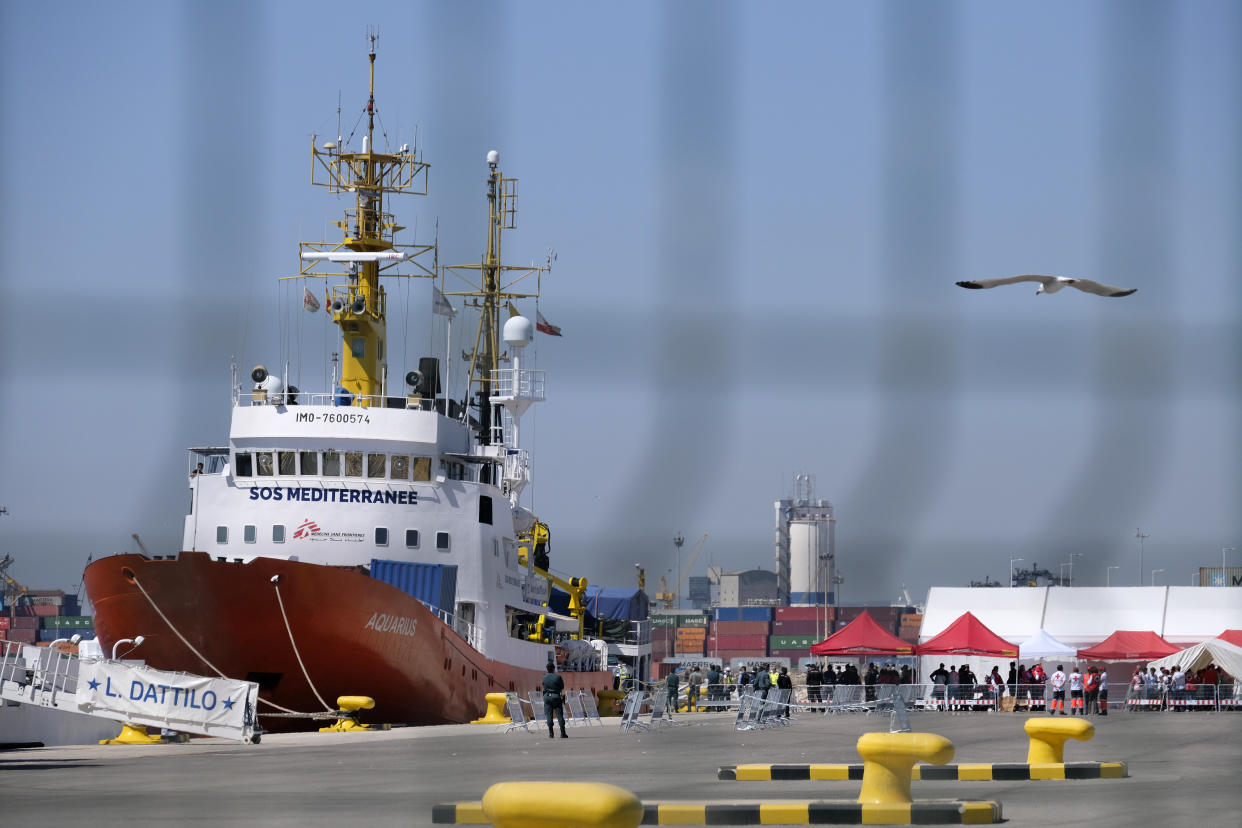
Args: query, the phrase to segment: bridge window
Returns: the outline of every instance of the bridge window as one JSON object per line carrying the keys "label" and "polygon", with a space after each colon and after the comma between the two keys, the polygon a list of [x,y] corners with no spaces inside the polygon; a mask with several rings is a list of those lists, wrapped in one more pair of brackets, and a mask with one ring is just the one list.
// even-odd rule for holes
{"label": "bridge window", "polygon": [[367,454],[367,478],[382,478],[385,476],[387,455],[383,454]]}
{"label": "bridge window", "polygon": [[415,548],[419,547],[419,531],[415,529],[407,529],[405,533],[405,541],[407,548]]}
{"label": "bridge window", "polygon": [[361,477],[363,465],[363,454],[360,452],[345,452],[345,477]]}
{"label": "bridge window", "polygon": [[251,477],[253,474],[253,466],[252,457],[249,452],[239,452],[235,454],[234,468],[234,475],[237,477]]}
{"label": "bridge window", "polygon": [[272,526],[272,541],[275,543],[283,543],[285,540],[285,534],[286,526],[279,524]]}
{"label": "bridge window", "polygon": [[436,547],[438,551],[445,552],[450,551],[450,536],[448,532],[442,531],[437,532],[436,541]]}
{"label": "bridge window", "polygon": [[259,476],[273,476],[274,472],[273,459],[272,452],[256,452],[256,457],[258,472]]}
{"label": "bridge window", "polygon": [[333,450],[323,452],[323,476],[341,476],[341,462],[340,453]]}
{"label": "bridge window", "polygon": [[388,529],[384,527],[377,527],[375,530],[375,542],[376,546],[387,546],[389,541]]}
{"label": "bridge window", "polygon": [[228,526],[216,526],[216,542],[219,544],[227,544],[228,540]]}
{"label": "bridge window", "polygon": [[279,474],[283,476],[291,476],[296,475],[296,453],[292,451],[281,451],[277,453]]}
{"label": "bridge window", "polygon": [[365,356],[365,339],[360,337],[355,337],[350,340],[351,352],[352,356],[356,359],[363,359]]}
{"label": "bridge window", "polygon": [[430,481],[431,477],[431,457],[414,457],[412,470],[413,474],[412,479],[415,481]]}
{"label": "bridge window", "polygon": [[303,451],[299,453],[300,457],[300,467],[302,475],[318,475],[318,453],[313,451]]}
{"label": "bridge window", "polygon": [[244,543],[256,543],[257,530],[255,525],[244,525]]}
{"label": "bridge window", "polygon": [[390,476],[392,479],[409,480],[409,456],[403,455],[393,455],[391,459],[390,470]]}

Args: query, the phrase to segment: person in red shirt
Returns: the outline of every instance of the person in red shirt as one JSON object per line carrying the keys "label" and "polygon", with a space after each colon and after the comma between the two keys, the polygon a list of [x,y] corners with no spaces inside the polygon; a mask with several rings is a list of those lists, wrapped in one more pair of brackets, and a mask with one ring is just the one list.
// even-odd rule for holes
{"label": "person in red shirt", "polygon": [[1092,666],[1088,668],[1084,678],[1084,687],[1086,698],[1086,706],[1084,715],[1088,715],[1098,711],[1099,676],[1096,667]]}

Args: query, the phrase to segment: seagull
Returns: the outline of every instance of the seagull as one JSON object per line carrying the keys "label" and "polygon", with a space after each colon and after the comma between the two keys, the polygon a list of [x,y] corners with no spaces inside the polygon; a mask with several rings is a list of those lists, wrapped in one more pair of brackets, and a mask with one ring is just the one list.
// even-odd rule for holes
{"label": "seagull", "polygon": [[981,289],[1023,282],[1038,282],[1037,295],[1043,293],[1052,294],[1067,286],[1073,287],[1085,292],[1107,297],[1123,297],[1134,293],[1138,289],[1126,289],[1107,285],[1086,279],[1041,275],[1021,275],[1012,277],[955,282],[958,286],[970,289]]}

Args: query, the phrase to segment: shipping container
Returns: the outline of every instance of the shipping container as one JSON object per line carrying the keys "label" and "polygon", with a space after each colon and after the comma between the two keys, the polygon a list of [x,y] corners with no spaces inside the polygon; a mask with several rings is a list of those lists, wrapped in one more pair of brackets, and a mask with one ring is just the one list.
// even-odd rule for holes
{"label": "shipping container", "polygon": [[57,595],[27,595],[28,603],[34,606],[48,606],[58,608],[64,603],[64,593]]}
{"label": "shipping container", "polygon": [[835,607],[812,606],[799,606],[797,607],[778,607],[774,609],[774,621],[783,621],[833,620],[835,612]]}
{"label": "shipping container", "polygon": [[716,607],[713,611],[713,620],[718,621],[772,621],[772,607]]}
{"label": "shipping container", "polygon": [[815,635],[771,635],[768,640],[768,645],[770,650],[790,649],[808,649],[813,644],[818,643],[821,639]]}
{"label": "shipping container", "polygon": [[771,635],[815,635],[823,631],[831,629],[831,622],[827,622],[808,620],[777,620],[772,623]]}
{"label": "shipping container", "polygon": [[60,616],[61,608],[57,605],[45,604],[35,604],[30,607],[31,615],[40,618]]}
{"label": "shipping container", "polygon": [[11,625],[11,619],[6,616],[0,616],[0,631],[5,631],[9,629]]}
{"label": "shipping container", "polygon": [[649,616],[653,627],[706,627],[708,619],[704,611],[698,610],[680,612],[671,610],[664,610],[660,611],[652,611]]}
{"label": "shipping container", "polygon": [[770,633],[770,624],[765,621],[717,621],[712,626],[711,631],[713,635],[766,635]]}
{"label": "shipping container", "polygon": [[796,648],[792,649],[770,650],[769,657],[774,659],[781,658],[785,658],[790,659],[790,667],[795,667],[800,664],[802,660],[809,660],[813,658],[809,650],[805,648]]}
{"label": "shipping container", "polygon": [[68,615],[45,617],[42,620],[42,625],[44,629],[57,628],[93,628],[93,620],[92,616]]}
{"label": "shipping container", "polygon": [[457,569],[456,565],[447,565],[373,559],[370,566],[371,577],[394,586],[435,609],[441,609],[449,613],[454,613]]}
{"label": "shipping container", "polygon": [[30,630],[38,630],[40,623],[40,618],[36,616],[19,616],[12,619],[11,629]]}
{"label": "shipping container", "polygon": [[39,630],[36,628],[11,628],[3,636],[6,640],[17,643],[32,644],[37,642]]}
{"label": "shipping container", "polygon": [[693,642],[689,641],[680,641],[675,645],[674,652],[677,655],[704,655],[705,649],[704,645],[702,641]]}
{"label": "shipping container", "polygon": [[53,597],[63,599],[66,594],[64,590],[56,589],[27,589],[25,595],[34,598],[38,598]]}
{"label": "shipping container", "polygon": [[766,650],[768,641],[768,635],[757,634],[755,635],[738,635],[710,636],[707,641],[709,651],[738,649],[751,650]]}

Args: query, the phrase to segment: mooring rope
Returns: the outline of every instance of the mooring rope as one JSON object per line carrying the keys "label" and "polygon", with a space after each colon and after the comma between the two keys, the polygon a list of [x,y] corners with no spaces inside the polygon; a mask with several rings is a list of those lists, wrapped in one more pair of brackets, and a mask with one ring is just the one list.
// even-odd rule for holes
{"label": "mooring rope", "polygon": [[333,712],[333,708],[329,707],[318,692],[309,675],[300,656],[285,610],[279,588],[279,574],[270,579],[275,589],[282,616],[293,651],[309,687],[326,711]]}
{"label": "mooring rope", "polygon": [[[153,609],[185,646],[205,664],[217,673],[219,677],[227,679],[229,678],[192,645],[179,631],[171,621],[160,609],[135,576],[130,579],[143,595]],[[258,701],[287,713],[296,714],[297,712],[264,698],[258,697]]]}

